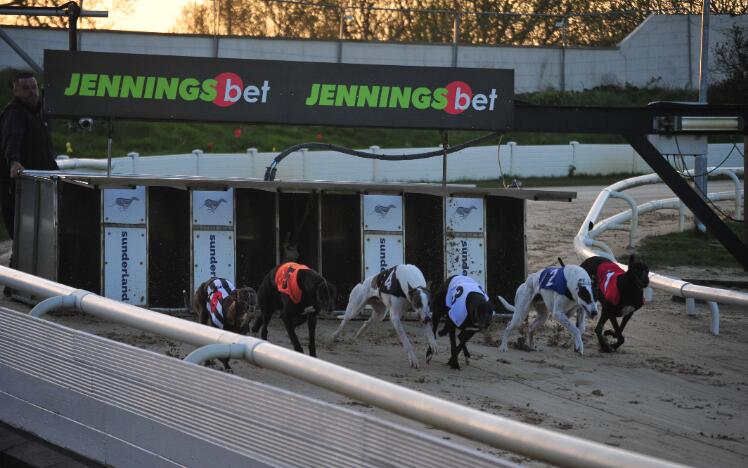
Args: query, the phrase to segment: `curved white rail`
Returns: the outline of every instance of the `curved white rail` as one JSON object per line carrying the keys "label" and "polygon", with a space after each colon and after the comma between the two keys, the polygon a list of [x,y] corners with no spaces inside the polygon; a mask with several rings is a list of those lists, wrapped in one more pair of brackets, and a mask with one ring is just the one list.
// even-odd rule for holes
{"label": "curved white rail", "polygon": [[[592,205],[581,227],[574,239],[574,247],[577,253],[584,258],[599,255],[615,260],[612,250],[603,242],[595,239],[596,236],[608,229],[624,229],[630,231],[629,245],[633,245],[633,240],[637,230],[639,214],[658,209],[678,209],[681,215],[679,225],[683,227],[684,208],[682,202],[676,198],[652,201],[635,207],[628,196],[622,196],[621,191],[634,187],[662,182],[657,174],[649,174],[620,181],[602,190]],[[748,306],[748,294],[739,292],[696,285],[685,281],[650,272],[650,286],[664,291],[673,295],[685,298],[688,312],[693,314],[695,298],[707,301],[712,315],[711,332],[716,335],[719,333],[719,312],[718,303]],[[737,174],[743,174],[743,168],[708,168],[709,176],[726,175],[735,183],[735,191],[708,194],[711,200],[735,199],[736,219],[742,219],[741,211],[743,194]],[[613,197],[622,198],[627,200],[633,208],[600,221],[598,220],[608,199]],[[632,221],[628,227],[621,224],[627,221]],[[619,263],[624,270],[628,266]]]}

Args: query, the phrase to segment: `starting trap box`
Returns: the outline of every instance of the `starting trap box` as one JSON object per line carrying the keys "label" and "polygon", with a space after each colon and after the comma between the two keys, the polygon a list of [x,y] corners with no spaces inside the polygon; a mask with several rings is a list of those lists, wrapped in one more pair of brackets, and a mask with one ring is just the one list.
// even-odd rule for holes
{"label": "starting trap box", "polygon": [[14,268],[130,304],[161,308],[184,308],[184,292],[191,295],[199,284],[213,276],[227,277],[237,285],[258,288],[263,277],[289,253],[289,243],[299,261],[318,271],[338,288],[338,308],[344,308],[350,289],[363,279],[402,262],[417,265],[427,279],[437,285],[453,274],[464,274],[475,278],[493,298],[498,294],[511,296],[527,275],[525,223],[526,200],[570,201],[576,193],[513,189],[483,189],[464,185],[404,184],[360,184],[352,183],[200,178],[107,177],[96,175],[70,175],[54,172],[22,176],[17,187],[17,223],[14,244]]}

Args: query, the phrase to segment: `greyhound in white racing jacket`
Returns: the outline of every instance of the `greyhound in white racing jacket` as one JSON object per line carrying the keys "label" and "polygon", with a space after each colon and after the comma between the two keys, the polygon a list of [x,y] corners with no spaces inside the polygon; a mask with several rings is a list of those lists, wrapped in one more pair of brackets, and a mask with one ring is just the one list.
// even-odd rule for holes
{"label": "greyhound in white racing jacket", "polygon": [[[514,314],[502,335],[499,351],[506,352],[510,332],[526,320],[532,306],[537,311],[537,318],[528,326],[528,345],[530,349],[535,349],[533,336],[536,329],[544,324],[548,317],[549,313],[571,333],[576,351],[583,355],[583,345],[582,336],[584,332],[586,316],[594,317],[598,314],[592,291],[592,282],[587,272],[578,265],[567,265],[562,267],[542,269],[528,276],[525,282],[517,289],[514,307],[502,297],[498,297],[504,306]],[[580,317],[579,328],[569,320],[568,315],[576,311]]]}

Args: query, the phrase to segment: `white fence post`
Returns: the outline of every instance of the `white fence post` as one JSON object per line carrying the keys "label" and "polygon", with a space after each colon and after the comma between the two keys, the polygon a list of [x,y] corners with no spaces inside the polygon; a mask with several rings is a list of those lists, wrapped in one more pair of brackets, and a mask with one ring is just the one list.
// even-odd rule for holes
{"label": "white fence post", "polygon": [[[576,162],[576,149],[580,142],[576,141],[570,141],[569,144],[571,148],[571,152],[572,160],[571,164],[574,168],[573,173],[575,174],[578,168],[578,166]],[[568,172],[572,172],[571,170]]]}
{"label": "white fence post", "polygon": [[200,149],[195,149],[191,152],[195,157],[195,175],[199,176],[200,174],[200,161],[202,154],[203,156],[203,151]]}
{"label": "white fence post", "polygon": [[255,173],[255,169],[256,157],[258,151],[257,148],[251,147],[253,148],[248,148],[247,147],[246,152],[250,159],[249,169],[249,173],[251,178],[255,178],[256,177]]}
{"label": "white fence post", "polygon": [[136,163],[139,157],[139,153],[137,152],[130,152],[126,155],[131,158],[131,172],[136,175],[137,171]]}
{"label": "white fence post", "polygon": [[507,145],[509,149],[509,175],[513,176],[517,175],[515,174],[514,161],[514,149],[516,145],[517,147],[517,143],[513,141],[508,141]]}
{"label": "white fence post", "polygon": [[[371,180],[374,182],[378,181],[379,176],[378,172],[379,172],[379,159],[372,159],[371,170]],[[376,154],[379,154],[380,147],[375,145],[369,147],[369,152]]]}
{"label": "white fence post", "polygon": [[302,171],[302,179],[304,180],[308,180],[307,167],[307,162],[308,152],[307,148],[301,148],[299,151],[301,155]]}

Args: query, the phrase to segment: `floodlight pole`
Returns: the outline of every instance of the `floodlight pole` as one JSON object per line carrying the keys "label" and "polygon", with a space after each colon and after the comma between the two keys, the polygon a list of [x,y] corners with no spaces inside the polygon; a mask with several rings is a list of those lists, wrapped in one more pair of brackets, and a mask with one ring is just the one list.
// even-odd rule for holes
{"label": "floodlight pole", "polygon": [[446,186],[447,182],[447,159],[449,144],[448,130],[440,130],[441,142],[443,150],[443,156],[442,167],[443,171],[442,182],[442,186]]}

